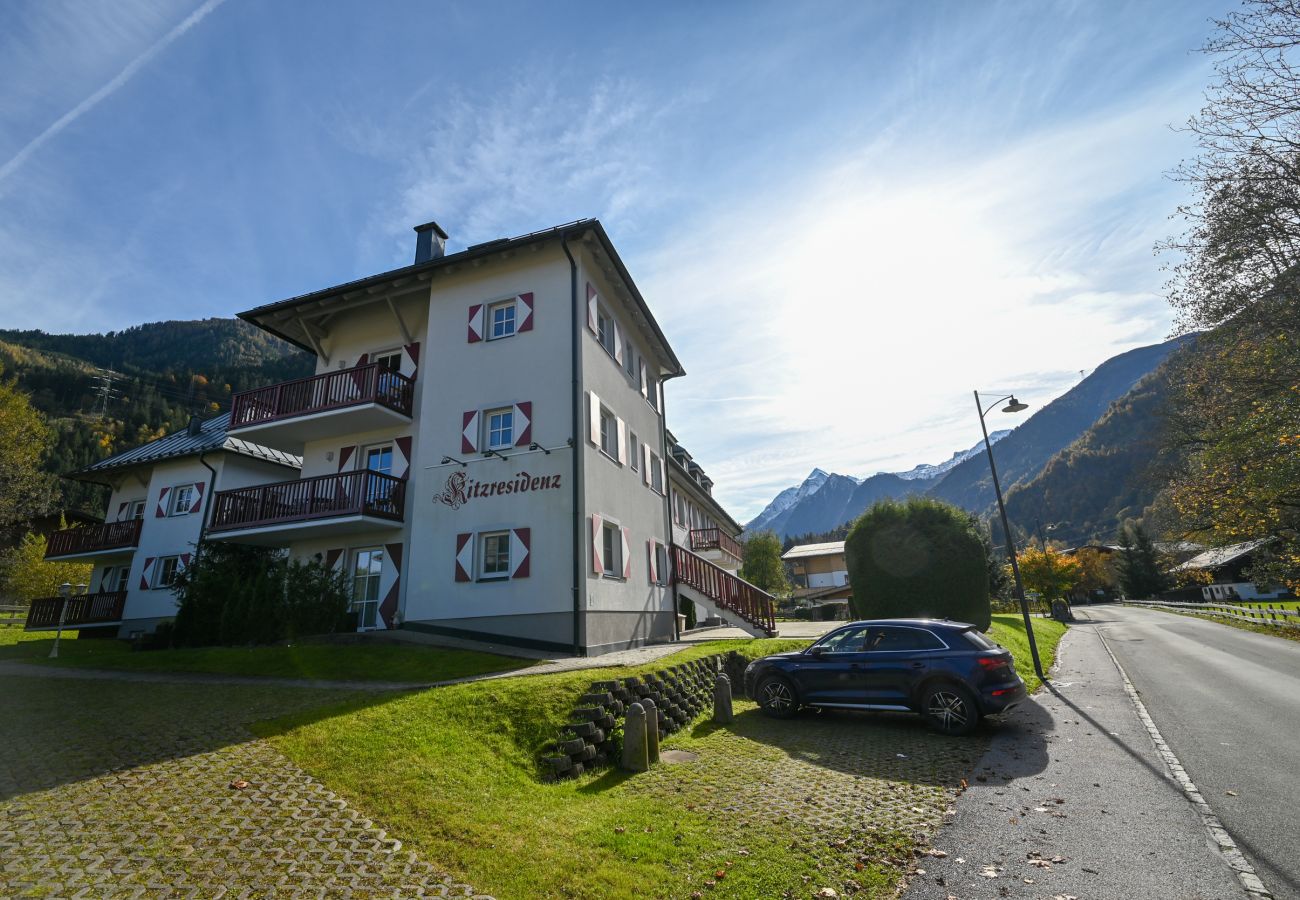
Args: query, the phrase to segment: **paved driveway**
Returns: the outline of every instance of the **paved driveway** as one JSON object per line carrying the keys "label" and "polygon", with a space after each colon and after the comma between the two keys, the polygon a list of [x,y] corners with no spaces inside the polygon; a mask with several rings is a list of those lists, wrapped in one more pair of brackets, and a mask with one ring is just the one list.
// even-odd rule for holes
{"label": "paved driveway", "polygon": [[[56,679],[7,673],[0,730],[0,897],[312,897],[475,896],[473,891],[419,859],[263,741],[253,739],[245,726],[250,722],[348,700],[383,703],[385,695],[274,687],[144,684],[113,680]],[[230,786],[235,779],[249,783],[241,789]]]}

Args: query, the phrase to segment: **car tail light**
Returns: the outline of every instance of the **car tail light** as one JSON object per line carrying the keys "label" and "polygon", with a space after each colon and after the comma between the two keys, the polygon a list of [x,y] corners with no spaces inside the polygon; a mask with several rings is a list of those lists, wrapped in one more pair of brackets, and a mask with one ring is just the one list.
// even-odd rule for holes
{"label": "car tail light", "polygon": [[1011,662],[1008,658],[1001,656],[993,657],[978,657],[977,660],[980,666],[985,670],[990,672],[1011,667]]}

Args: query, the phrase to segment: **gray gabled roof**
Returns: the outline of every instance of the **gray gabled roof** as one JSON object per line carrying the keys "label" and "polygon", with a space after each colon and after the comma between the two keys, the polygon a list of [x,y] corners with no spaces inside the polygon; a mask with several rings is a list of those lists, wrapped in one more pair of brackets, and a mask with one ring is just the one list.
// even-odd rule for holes
{"label": "gray gabled roof", "polygon": [[208,452],[222,451],[299,469],[303,465],[300,457],[229,436],[226,432],[230,413],[224,413],[202,422],[199,434],[191,435],[187,427],[165,436],[106,458],[66,476],[82,481],[97,481],[95,475]]}
{"label": "gray gabled roof", "polygon": [[1195,556],[1173,569],[1173,571],[1206,570],[1215,569],[1229,564],[1247,555],[1267,543],[1267,539],[1260,539],[1228,546],[1207,550]]}

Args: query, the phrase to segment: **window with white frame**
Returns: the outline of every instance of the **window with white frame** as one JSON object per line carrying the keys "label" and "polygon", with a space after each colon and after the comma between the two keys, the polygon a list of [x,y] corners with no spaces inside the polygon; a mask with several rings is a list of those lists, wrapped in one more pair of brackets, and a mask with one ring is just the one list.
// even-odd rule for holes
{"label": "window with white frame", "polygon": [[649,451],[649,461],[651,481],[651,487],[657,492],[662,494],[664,491],[663,476],[663,470],[660,459],[653,451]]}
{"label": "window with white frame", "polygon": [[132,502],[129,511],[129,518],[132,520],[139,520],[144,518],[146,505],[146,500],[139,500]]}
{"label": "window with white frame", "polygon": [[513,446],[514,441],[513,424],[514,426],[513,411],[510,407],[486,411],[485,416],[486,445],[488,449],[505,449]]}
{"label": "window with white frame", "polygon": [[488,533],[480,535],[482,551],[480,555],[481,563],[479,577],[483,579],[501,579],[508,578],[510,574],[510,535],[509,531]]}
{"label": "window with white frame", "polygon": [[194,488],[192,484],[178,486],[173,488],[171,494],[170,516],[177,516],[189,514],[194,498]]}
{"label": "window with white frame", "polygon": [[616,460],[619,459],[617,418],[608,410],[602,407],[600,411],[600,448],[607,455]]}
{"label": "window with white frame", "polygon": [[100,587],[101,592],[121,592],[127,590],[130,568],[129,566],[106,567],[101,576]]}
{"label": "window with white frame", "polygon": [[597,337],[600,344],[611,357],[616,356],[615,341],[615,325],[613,319],[604,307],[600,306],[597,310]]}
{"label": "window with white frame", "polygon": [[180,556],[169,556],[158,559],[155,565],[152,589],[162,589],[170,587],[175,581],[180,567]]}
{"label": "window with white frame", "polygon": [[641,451],[639,441],[635,433],[629,432],[628,441],[628,458],[630,467],[632,471],[639,471]]}
{"label": "window with white frame", "polygon": [[624,570],[622,554],[622,538],[619,525],[607,523],[602,523],[602,567],[604,577],[621,578]]}
{"label": "window with white frame", "polygon": [[635,382],[638,378],[638,370],[636,362],[637,355],[634,344],[630,339],[624,341],[624,358],[623,363],[626,376]]}
{"label": "window with white frame", "polygon": [[646,395],[647,401],[651,406],[657,410],[659,409],[659,400],[658,379],[647,371],[646,380]]}
{"label": "window with white frame", "polygon": [[370,361],[376,364],[383,369],[394,372],[400,372],[401,366],[401,350],[389,350],[375,354]]}
{"label": "window with white frame", "polygon": [[353,553],[352,582],[352,610],[357,613],[357,630],[368,630],[377,627],[380,586],[384,560],[384,551],[382,547],[356,549]]}
{"label": "window with white frame", "polygon": [[512,336],[516,333],[516,309],[514,298],[493,304],[488,307],[488,341]]}

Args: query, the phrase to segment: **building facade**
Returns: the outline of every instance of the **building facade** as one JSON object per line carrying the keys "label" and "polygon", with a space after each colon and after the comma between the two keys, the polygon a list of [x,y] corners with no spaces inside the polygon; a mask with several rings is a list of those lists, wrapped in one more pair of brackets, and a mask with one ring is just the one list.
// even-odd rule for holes
{"label": "building facade", "polygon": [[[678,624],[672,579],[679,553],[713,566],[674,539],[670,494],[670,447],[664,422],[663,382],[685,373],[598,220],[585,221],[445,254],[446,235],[434,222],[416,228],[416,261],[411,266],[249,310],[240,317],[315,354],[316,375],[235,395],[228,425],[230,438],[298,462],[299,468],[269,478],[221,479],[212,494],[207,539],[281,547],[300,559],[315,557],[350,574],[361,629],[408,629],[550,651],[592,654],[675,638]],[[735,590],[720,572],[709,588],[725,601]],[[711,522],[729,518],[712,502]],[[709,490],[691,476],[695,492]]]}

